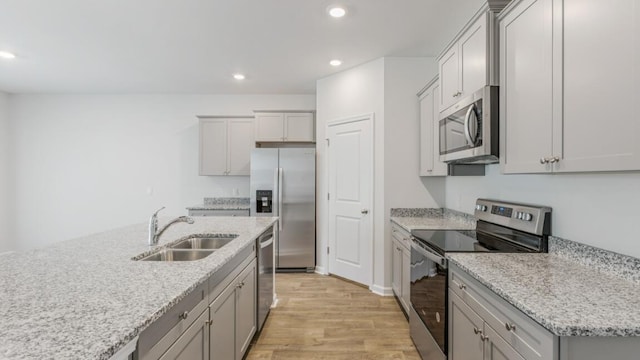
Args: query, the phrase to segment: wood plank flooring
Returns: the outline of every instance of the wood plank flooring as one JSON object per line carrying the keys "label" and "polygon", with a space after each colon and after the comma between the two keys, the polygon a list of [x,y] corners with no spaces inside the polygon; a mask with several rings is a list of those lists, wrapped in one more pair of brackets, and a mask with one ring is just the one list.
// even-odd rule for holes
{"label": "wood plank flooring", "polygon": [[276,277],[276,287],[279,300],[277,308],[271,310],[270,314],[260,335],[254,342],[246,358],[250,360],[311,359],[331,360],[380,359],[402,359],[421,360],[410,338],[408,323],[394,298],[378,296],[363,287],[335,277],[309,274],[278,273]]}

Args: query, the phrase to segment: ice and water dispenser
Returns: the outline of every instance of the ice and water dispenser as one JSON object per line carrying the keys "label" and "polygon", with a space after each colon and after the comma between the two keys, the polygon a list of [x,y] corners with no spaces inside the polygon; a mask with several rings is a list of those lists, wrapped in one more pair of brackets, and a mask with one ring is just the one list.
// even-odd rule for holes
{"label": "ice and water dispenser", "polygon": [[256,190],[256,213],[272,213],[273,211],[272,207],[273,201],[272,197],[273,193],[273,190]]}

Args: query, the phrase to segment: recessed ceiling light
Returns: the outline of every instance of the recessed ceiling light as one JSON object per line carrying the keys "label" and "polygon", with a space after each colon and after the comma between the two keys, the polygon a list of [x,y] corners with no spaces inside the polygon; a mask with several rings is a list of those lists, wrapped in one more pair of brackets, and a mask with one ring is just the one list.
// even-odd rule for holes
{"label": "recessed ceiling light", "polygon": [[245,79],[245,75],[238,73],[234,74],[233,77],[237,80],[243,80]]}
{"label": "recessed ceiling light", "polygon": [[329,15],[335,18],[340,18],[346,15],[346,9],[342,7],[336,6],[331,6],[328,11]]}
{"label": "recessed ceiling light", "polygon": [[12,53],[4,51],[0,51],[0,58],[7,59],[14,59],[16,56]]}
{"label": "recessed ceiling light", "polygon": [[331,65],[336,67],[341,65],[343,61],[336,59],[330,61],[330,65]]}

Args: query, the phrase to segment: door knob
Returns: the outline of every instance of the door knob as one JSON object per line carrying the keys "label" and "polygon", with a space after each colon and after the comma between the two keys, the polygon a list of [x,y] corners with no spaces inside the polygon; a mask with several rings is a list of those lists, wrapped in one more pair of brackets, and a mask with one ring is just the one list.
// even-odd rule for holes
{"label": "door knob", "polygon": [[368,209],[362,209],[361,212],[363,214],[368,214],[369,210],[368,212]]}

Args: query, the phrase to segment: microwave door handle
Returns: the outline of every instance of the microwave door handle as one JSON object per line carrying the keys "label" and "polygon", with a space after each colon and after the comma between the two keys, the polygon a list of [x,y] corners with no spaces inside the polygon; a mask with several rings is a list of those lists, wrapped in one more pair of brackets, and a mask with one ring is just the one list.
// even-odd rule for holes
{"label": "microwave door handle", "polygon": [[465,116],[464,125],[464,134],[466,139],[470,145],[474,145],[476,143],[475,142],[471,136],[469,128],[470,119],[474,109],[475,105],[473,104],[472,104],[467,111]]}

